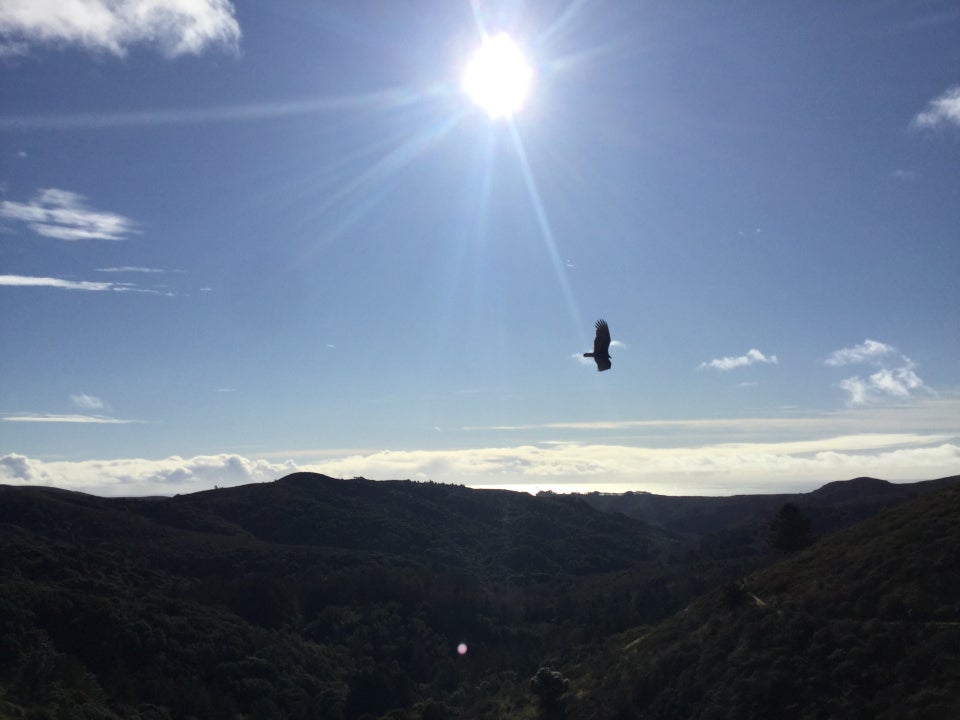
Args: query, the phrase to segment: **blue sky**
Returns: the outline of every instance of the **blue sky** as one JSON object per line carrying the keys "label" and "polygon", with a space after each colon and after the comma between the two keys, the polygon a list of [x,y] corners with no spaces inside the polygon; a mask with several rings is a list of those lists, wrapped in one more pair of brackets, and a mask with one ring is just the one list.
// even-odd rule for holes
{"label": "blue sky", "polygon": [[[643,490],[673,494],[719,494],[807,489],[860,475],[910,481],[960,473],[960,7],[952,2],[427,2],[317,2],[223,0],[30,0],[0,7],[0,482],[55,485],[110,495],[181,492],[279,477],[296,468],[379,479],[404,478],[539,490]],[[509,33],[535,70],[529,97],[511,117],[492,119],[461,90],[462,70],[485,36]],[[594,320],[604,317],[613,330],[613,369],[602,374],[578,354],[591,349]]]}

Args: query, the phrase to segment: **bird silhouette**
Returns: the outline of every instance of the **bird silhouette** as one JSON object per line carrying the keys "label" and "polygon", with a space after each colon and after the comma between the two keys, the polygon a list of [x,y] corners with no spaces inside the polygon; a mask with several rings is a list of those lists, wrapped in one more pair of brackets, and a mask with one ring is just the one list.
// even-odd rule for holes
{"label": "bird silhouette", "polygon": [[593,352],[584,353],[583,357],[591,357],[595,360],[598,372],[609,370],[612,365],[609,353],[609,348],[611,341],[610,330],[605,320],[601,319],[595,323],[596,331],[594,342],[594,348]]}

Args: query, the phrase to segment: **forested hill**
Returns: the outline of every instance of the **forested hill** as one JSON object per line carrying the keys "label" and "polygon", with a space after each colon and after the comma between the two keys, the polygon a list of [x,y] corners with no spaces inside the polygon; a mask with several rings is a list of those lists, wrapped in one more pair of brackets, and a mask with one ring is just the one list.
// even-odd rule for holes
{"label": "forested hill", "polygon": [[[745,593],[776,597],[781,591],[751,579],[746,589],[730,591],[730,583],[783,557],[766,545],[758,523],[716,532],[647,521],[591,507],[583,497],[488,490],[403,481],[339,480],[302,472],[272,482],[164,498],[103,498],[48,488],[0,487],[0,718],[277,720],[291,718],[443,720],[503,702],[518,702],[506,716],[522,717],[536,711],[525,682],[541,665],[563,663],[566,670],[620,634],[637,627],[653,627],[713,587],[723,587],[730,617],[753,618]],[[872,562],[852,554],[849,569],[873,583],[898,576],[896,565],[881,575],[864,575]],[[860,507],[861,487],[827,487],[845,507]],[[920,563],[952,563],[944,544],[911,550],[924,555]],[[680,655],[665,654],[678,677],[698,658],[686,647]],[[915,601],[910,589],[897,605],[892,595],[882,612],[910,614]],[[577,678],[585,697],[596,690],[588,664]],[[673,517],[678,519],[689,505],[679,498]],[[624,665],[624,684],[634,672]]]}
{"label": "forested hill", "polygon": [[629,567],[660,552],[659,547],[672,536],[660,529],[653,533],[644,521],[597,511],[575,496],[558,495],[533,497],[526,493],[497,490],[474,490],[455,485],[404,481],[340,480],[313,473],[295,473],[272,483],[255,484],[178,496],[166,501],[125,501],[123,507],[163,525],[191,530],[250,537],[265,542],[379,552],[450,564],[482,573],[594,573]]}
{"label": "forested hill", "polygon": [[792,503],[802,508],[810,520],[814,534],[822,534],[872,516],[880,510],[920,495],[947,487],[960,481],[960,475],[935,480],[907,483],[898,483],[867,477],[829,483],[816,490],[805,493],[737,495],[728,497],[666,496],[642,492],[615,494],[592,493],[582,496],[590,505],[606,512],[616,512],[645,521],[656,527],[690,538],[697,538],[748,526],[765,525],[772,514],[786,503]]}
{"label": "forested hill", "polygon": [[[960,714],[960,485],[947,486],[822,539],[807,550],[715,590],[659,625],[637,628],[610,639],[603,652],[561,668],[571,684],[556,706],[558,715],[586,720],[614,718],[655,718],[660,720],[801,718],[952,719]],[[480,718],[502,717],[510,702],[508,693],[476,714]],[[528,707],[525,687],[513,695],[516,708]]]}

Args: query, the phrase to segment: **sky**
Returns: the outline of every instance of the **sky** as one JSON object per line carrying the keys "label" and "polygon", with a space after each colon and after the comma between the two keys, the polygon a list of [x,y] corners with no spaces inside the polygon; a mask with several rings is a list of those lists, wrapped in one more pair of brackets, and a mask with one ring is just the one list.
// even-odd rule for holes
{"label": "sky", "polygon": [[[407,479],[540,491],[645,491],[675,495],[793,492],[865,475],[898,482],[960,474],[960,18],[956,0],[850,2],[409,0],[3,0],[0,20],[0,483],[55,486],[104,495],[171,494],[274,479],[300,469],[346,478]],[[464,75],[479,47],[505,36],[527,63],[492,81],[492,89],[528,80],[524,101],[492,113],[464,89]],[[585,357],[600,317],[611,325],[613,369],[601,373]]]}

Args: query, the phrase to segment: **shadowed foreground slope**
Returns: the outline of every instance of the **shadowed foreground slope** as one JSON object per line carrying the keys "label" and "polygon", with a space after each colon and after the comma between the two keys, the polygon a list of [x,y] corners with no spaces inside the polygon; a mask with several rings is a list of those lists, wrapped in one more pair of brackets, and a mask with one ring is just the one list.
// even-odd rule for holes
{"label": "shadowed foreground slope", "polygon": [[[581,663],[562,668],[571,682],[565,705],[566,717],[582,719],[646,718],[668,720],[771,718],[919,718],[948,720],[960,714],[960,489],[955,486],[920,498],[823,539],[809,549],[742,580],[717,589],[660,625],[637,629],[611,639],[603,652]],[[477,717],[491,718],[511,715],[509,699],[478,709]],[[532,716],[525,687],[513,694],[514,716]]]}
{"label": "shadowed foreground slope", "polygon": [[[904,574],[900,552],[916,553],[919,579],[937,562],[956,571],[956,528],[913,509],[896,528],[887,522],[838,545],[825,539],[795,560],[708,597],[654,630],[623,631],[658,623],[711,587],[744,575],[777,556],[731,546],[723,558],[691,550],[685,535],[616,513],[603,513],[576,497],[473,490],[456,486],[400,481],[339,480],[305,473],[265,483],[167,498],[105,498],[49,489],[0,486],[0,718],[43,718],[269,720],[318,718],[416,720],[467,717],[471,708],[490,718],[494,708],[507,708],[504,718],[537,714],[526,683],[542,664],[558,665],[573,678],[571,717],[635,717],[642,707],[657,717],[701,717],[705,699],[725,691],[724,705],[749,709],[769,701],[763,693],[786,687],[804,702],[811,683],[838,709],[839,697],[859,699],[850,688],[864,653],[884,652],[884,673],[910,678],[917,708],[936,708],[949,665],[933,671],[913,652],[910,666],[891,665],[907,646],[931,647],[928,631],[945,624],[942,596],[957,589],[949,583],[931,588]],[[757,647],[759,664],[724,675],[718,658],[748,661]],[[841,554],[837,569],[825,561],[818,548]],[[821,638],[817,656],[803,648],[809,636]],[[848,656],[883,631],[891,636]],[[838,487],[845,503],[862,491]],[[766,600],[766,609],[751,605],[751,592]],[[784,647],[797,652],[797,669],[790,665]]]}

